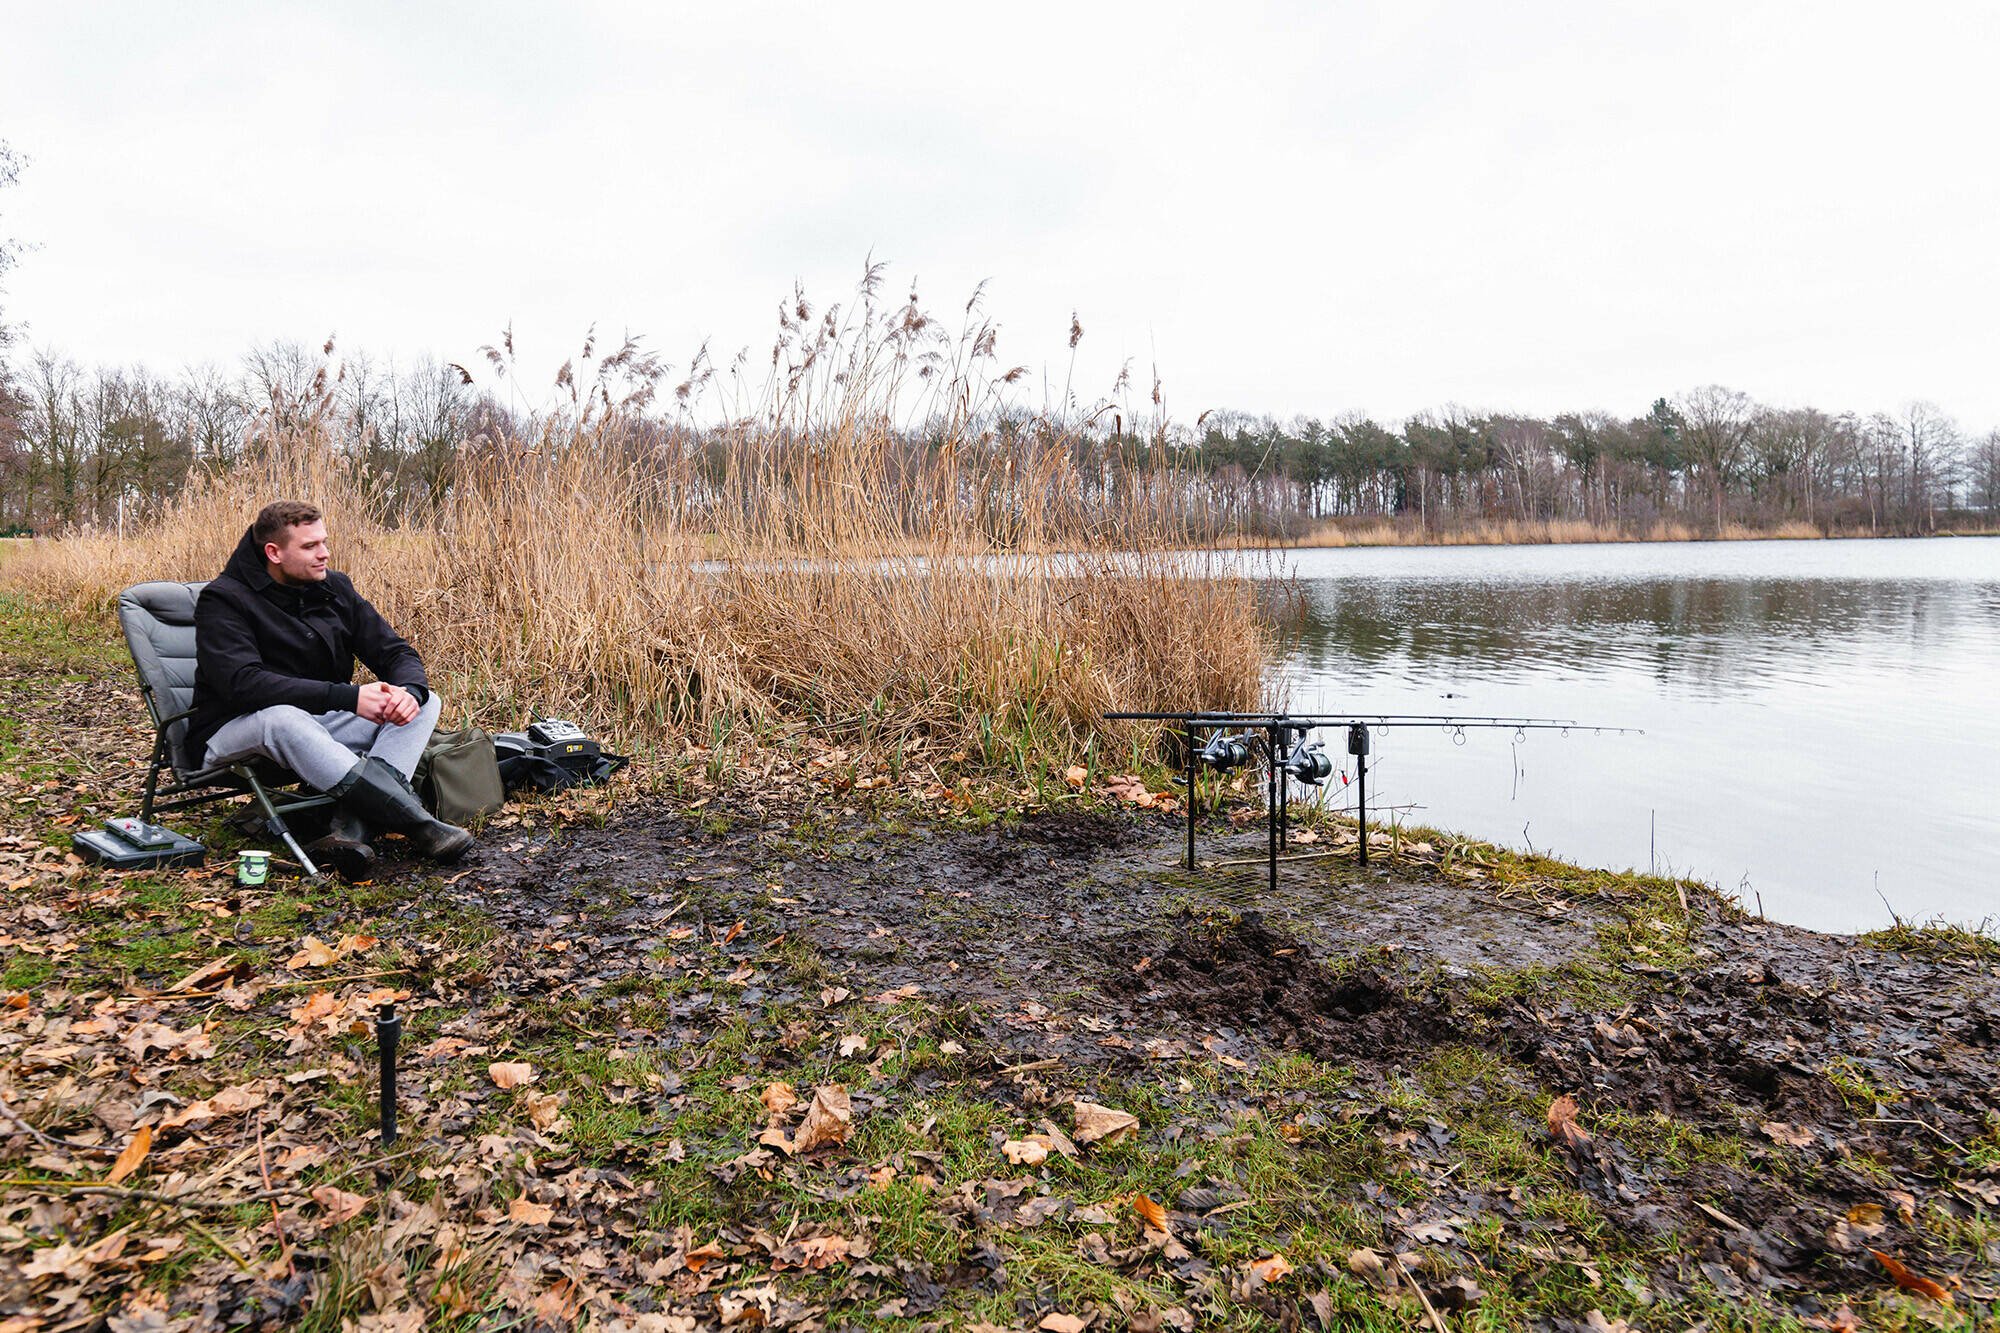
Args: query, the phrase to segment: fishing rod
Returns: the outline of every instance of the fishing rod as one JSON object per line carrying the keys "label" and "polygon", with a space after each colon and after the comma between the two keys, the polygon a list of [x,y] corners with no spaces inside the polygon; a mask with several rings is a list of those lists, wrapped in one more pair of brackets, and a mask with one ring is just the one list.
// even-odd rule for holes
{"label": "fishing rod", "polygon": [[[1225,771],[1249,764],[1261,748],[1267,767],[1267,854],[1270,890],[1275,895],[1279,852],[1288,845],[1289,781],[1316,788],[1333,774],[1333,763],[1322,742],[1308,740],[1313,730],[1346,728],[1346,752],[1356,760],[1358,855],[1360,865],[1368,864],[1366,785],[1371,730],[1386,731],[1397,728],[1440,727],[1462,745],[1467,729],[1510,729],[1520,736],[1531,730],[1589,730],[1597,734],[1644,734],[1641,729],[1581,723],[1577,720],[1486,715],[1354,713],[1341,715],[1214,711],[1195,712],[1116,712],[1103,714],[1105,720],[1179,722],[1185,738],[1185,781],[1188,811],[1186,869],[1196,869],[1196,787],[1199,765]],[[1205,745],[1196,747],[1196,731],[1211,732]]]}

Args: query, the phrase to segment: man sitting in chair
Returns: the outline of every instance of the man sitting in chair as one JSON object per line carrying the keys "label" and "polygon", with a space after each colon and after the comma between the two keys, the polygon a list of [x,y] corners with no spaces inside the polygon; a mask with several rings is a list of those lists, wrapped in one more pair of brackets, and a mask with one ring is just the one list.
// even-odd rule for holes
{"label": "man sitting in chair", "polygon": [[[307,848],[350,879],[365,878],[373,863],[372,839],[382,833],[403,833],[419,854],[438,861],[456,860],[472,846],[469,831],[432,818],[408,783],[442,710],[417,653],[355,589],[347,575],[330,570],[326,528],[319,508],[298,501],[278,501],[262,508],[220,574],[201,591],[195,607],[196,673],[187,748],[211,767],[266,756],[335,800],[329,832]],[[358,687],[351,682],[356,657],[379,679]]]}

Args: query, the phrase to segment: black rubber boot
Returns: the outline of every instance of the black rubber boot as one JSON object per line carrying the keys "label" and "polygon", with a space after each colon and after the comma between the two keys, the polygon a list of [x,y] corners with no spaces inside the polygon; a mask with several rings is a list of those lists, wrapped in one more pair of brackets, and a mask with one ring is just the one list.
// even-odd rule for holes
{"label": "black rubber boot", "polygon": [[473,834],[462,828],[438,820],[429,813],[395,768],[377,756],[363,760],[340,785],[342,807],[376,831],[402,833],[421,856],[440,862],[455,861],[473,846]]}
{"label": "black rubber boot", "polygon": [[[350,810],[336,806],[328,821],[328,832],[306,845],[305,849],[317,864],[331,867],[343,878],[351,882],[369,878],[374,872],[375,856],[365,823]],[[337,786],[333,794],[343,794]]]}

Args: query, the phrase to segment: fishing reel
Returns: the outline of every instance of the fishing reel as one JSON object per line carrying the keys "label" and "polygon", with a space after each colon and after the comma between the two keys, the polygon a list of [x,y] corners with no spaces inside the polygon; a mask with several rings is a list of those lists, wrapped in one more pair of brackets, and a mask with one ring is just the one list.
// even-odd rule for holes
{"label": "fishing reel", "polygon": [[1281,766],[1292,778],[1304,785],[1317,787],[1332,775],[1334,767],[1333,762],[1321,742],[1300,742],[1284,759]]}
{"label": "fishing reel", "polygon": [[1243,766],[1251,761],[1251,733],[1246,732],[1234,735],[1218,732],[1213,735],[1199,752],[1199,757],[1206,766],[1224,771]]}

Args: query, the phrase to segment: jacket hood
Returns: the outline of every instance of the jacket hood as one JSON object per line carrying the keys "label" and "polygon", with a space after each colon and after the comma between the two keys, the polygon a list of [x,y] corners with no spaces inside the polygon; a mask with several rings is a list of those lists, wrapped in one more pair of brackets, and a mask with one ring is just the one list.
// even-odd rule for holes
{"label": "jacket hood", "polygon": [[255,540],[253,527],[248,527],[224,567],[223,574],[243,582],[254,590],[261,590],[272,583],[260,543]]}

